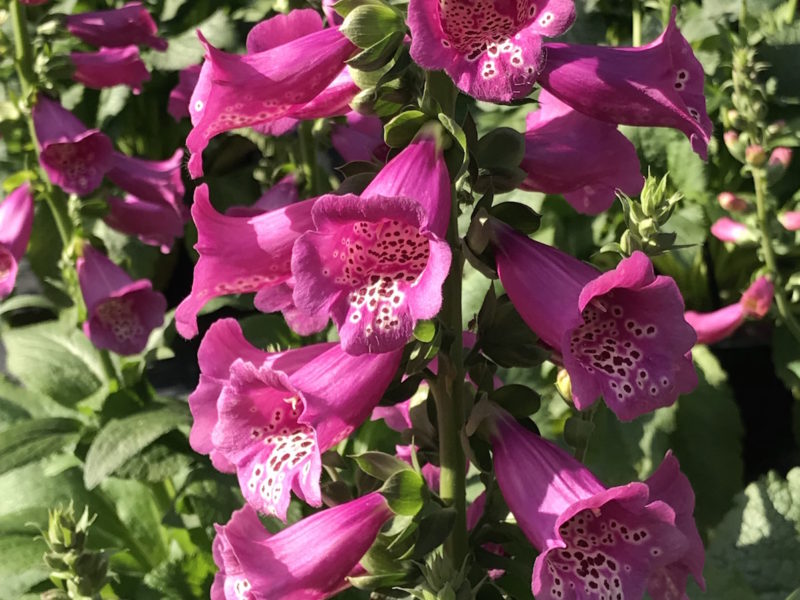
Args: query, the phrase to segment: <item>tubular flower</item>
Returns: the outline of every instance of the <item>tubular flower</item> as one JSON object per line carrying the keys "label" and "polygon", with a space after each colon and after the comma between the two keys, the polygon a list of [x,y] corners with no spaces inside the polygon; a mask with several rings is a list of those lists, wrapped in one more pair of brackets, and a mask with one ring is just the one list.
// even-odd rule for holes
{"label": "tubular flower", "polygon": [[178,77],[178,83],[171,91],[169,95],[167,112],[177,121],[190,115],[189,108],[189,103],[194,89],[198,81],[201,69],[201,65],[193,65],[179,71]]}
{"label": "tubular flower", "polygon": [[377,117],[362,115],[352,110],[346,114],[346,124],[336,124],[332,127],[331,140],[333,147],[346,162],[361,161],[369,162],[377,159],[384,162],[389,150],[383,139],[383,124]]}
{"label": "tubular flower", "polygon": [[316,513],[273,535],[266,531],[252,508],[247,506],[233,513],[231,520],[225,526],[215,525],[217,534],[212,547],[215,562],[219,569],[211,589],[211,600],[240,600],[262,598],[279,598],[283,600],[323,600],[348,587],[347,576],[359,569],[359,562],[375,540],[381,528],[393,515],[386,501],[377,491],[357,499]]}
{"label": "tubular flower", "polygon": [[575,8],[572,0],[502,0],[498,2],[483,0],[472,2],[457,0],[411,0],[408,9],[408,22],[412,37],[410,53],[416,63],[428,70],[444,70],[460,90],[480,100],[493,101],[508,101],[525,97],[530,93],[542,67],[542,37],[558,36],[567,30],[575,19]]}
{"label": "tubular flower", "polygon": [[753,237],[748,227],[744,224],[727,217],[722,217],[713,223],[710,229],[712,235],[721,241],[733,243],[740,243],[752,240]]}
{"label": "tubular flower", "polygon": [[672,127],[685,133],[690,140],[694,151],[705,159],[713,127],[706,111],[703,89],[703,71],[690,46],[675,24],[675,8],[670,21],[662,35],[650,44],[636,48],[615,48],[555,43],[545,44],[546,62],[539,80],[541,86],[573,108],[593,118],[611,123],[644,126]]}
{"label": "tubular flower", "polygon": [[0,299],[4,298],[10,294],[15,285],[18,268],[18,264],[25,252],[30,238],[33,223],[34,207],[30,184],[26,182],[15,189],[0,203]]}
{"label": "tubular flower", "polygon": [[642,598],[646,590],[654,600],[675,600],[686,597],[684,593],[689,574],[703,587],[704,549],[693,518],[694,495],[689,482],[680,471],[677,459],[669,452],[654,474],[646,481],[607,489],[579,462],[555,445],[526,430],[509,415],[498,409],[492,425],[492,451],[498,486],[524,534],[540,552],[534,564],[531,590],[538,600],[560,600],[586,598]]}
{"label": "tubular flower", "polygon": [[84,332],[96,347],[109,350],[123,355],[136,354],[144,349],[151,331],[163,323],[166,301],[162,294],[153,291],[151,281],[144,279],[133,281],[128,274],[104,255],[90,246],[85,246],[82,257],[77,260],[77,274],[88,315],[83,327]]}
{"label": "tubular flower", "polygon": [[191,154],[189,170],[193,178],[202,175],[202,152],[211,138],[222,132],[242,127],[266,124],[287,116],[298,105],[310,102],[326,88],[341,72],[347,59],[356,51],[356,47],[335,28],[323,29],[321,16],[310,8],[273,17],[257,25],[248,37],[248,48],[257,47],[259,51],[242,56],[225,53],[213,47],[200,35],[206,50],[206,58],[190,102],[190,112],[193,128],[186,140]]}
{"label": "tubular flower", "polygon": [[95,89],[99,89],[121,85],[126,85],[132,88],[135,95],[141,91],[142,82],[150,80],[150,74],[140,57],[138,48],[134,45],[120,48],[102,48],[96,52],[74,52],[70,53],[70,59],[74,66],[73,79],[87,87]]}
{"label": "tubular flower", "polygon": [[689,352],[697,339],[694,331],[684,319],[684,303],[676,284],[670,277],[655,276],[650,260],[640,251],[623,260],[613,271],[602,273],[561,251],[529,239],[503,223],[492,221],[492,233],[499,277],[510,299],[530,328],[559,355],[570,377],[575,405],[581,410],[591,406],[600,395],[619,419],[626,421],[675,402],[679,394],[691,391],[698,383]]}
{"label": "tubular flower", "polygon": [[145,44],[159,51],[167,50],[167,42],[156,35],[157,27],[150,14],[143,6],[141,2],[130,2],[119,9],[105,10],[73,14],[65,17],[66,26],[70,33],[88,44],[100,47],[117,48],[133,45]]}
{"label": "tubular flower", "polygon": [[199,451],[215,452],[226,460],[214,462],[235,466],[245,499],[258,510],[285,518],[291,489],[307,503],[317,506],[321,503],[319,482],[322,454],[345,438],[368,417],[390,383],[399,365],[402,351],[377,355],[351,356],[334,343],[318,344],[277,354],[262,353],[246,343],[234,320],[225,320],[214,324],[201,348],[203,378],[190,400],[191,410],[198,419],[192,433],[192,445]]}
{"label": "tubular flower", "polygon": [[451,257],[450,247],[444,240],[450,213],[450,187],[446,166],[432,139],[422,139],[414,143],[388,163],[361,195],[324,195],[318,199],[312,211],[313,230],[301,236],[295,244],[292,256],[292,272],[296,280],[293,295],[296,306],[309,314],[329,313],[338,327],[343,348],[349,353],[384,352],[401,348],[410,337],[417,320],[431,318],[439,312],[442,299],[441,287],[448,273]]}
{"label": "tubular flower", "polygon": [[173,207],[165,203],[156,203],[142,200],[128,193],[124,198],[112,197],[107,198],[109,213],[105,216],[104,220],[107,225],[120,232],[135,236],[145,244],[159,247],[162,253],[168,254],[176,238],[183,235],[186,218],[180,213],[175,211]]}
{"label": "tubular flower", "polygon": [[113,146],[109,138],[97,129],[87,129],[84,124],[57,102],[40,94],[32,114],[36,134],[40,149],[40,162],[51,181],[67,192],[85,196],[99,187],[105,174],[111,167]]}
{"label": "tubular flower", "polygon": [[616,129],[616,125],[594,119],[574,110],[543,89],[539,97],[540,110],[528,114],[525,137],[525,155],[520,166],[529,174],[520,187],[527,190],[562,195],[578,212],[594,215],[608,209],[614,201],[617,188],[629,195],[636,195],[642,190],[644,179],[640,172],[639,160],[634,145]]}
{"label": "tubular flower", "polygon": [[111,167],[107,175],[112,182],[125,191],[144,201],[169,205],[184,221],[188,220],[188,208],[182,203],[185,190],[181,175],[181,169],[183,157],[183,152],[180,148],[168,159],[160,161],[131,157],[115,152],[113,153]]}
{"label": "tubular flower", "polygon": [[227,209],[225,214],[231,216],[253,216],[279,209],[299,201],[299,194],[294,175],[291,174],[284,177],[264,192],[254,204],[250,205],[239,205],[233,206]]}
{"label": "tubular flower", "polygon": [[210,204],[207,185],[203,184],[196,189],[191,213],[198,231],[198,240],[195,247],[200,257],[195,267],[191,293],[179,306],[176,312],[176,328],[183,337],[192,337],[198,333],[196,315],[205,303],[214,298],[224,295],[257,292],[256,307],[267,305],[272,290],[292,277],[290,266],[292,247],[299,236],[312,228],[311,211],[316,199],[310,199],[254,216],[232,216],[219,214]]}
{"label": "tubular flower", "polygon": [[774,293],[774,285],[764,276],[758,278],[742,295],[738,302],[709,313],[700,313],[688,310],[685,314],[686,321],[697,331],[697,344],[708,344],[715,343],[733,334],[744,322],[747,318],[760,319],[766,315],[772,302]]}

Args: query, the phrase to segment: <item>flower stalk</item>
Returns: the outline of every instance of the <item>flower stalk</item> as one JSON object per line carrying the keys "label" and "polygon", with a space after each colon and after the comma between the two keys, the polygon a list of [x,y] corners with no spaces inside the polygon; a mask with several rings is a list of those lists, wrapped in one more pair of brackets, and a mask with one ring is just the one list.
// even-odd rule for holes
{"label": "flower stalk", "polygon": [[633,0],[632,17],[632,44],[634,47],[638,47],[642,45],[642,21],[643,17],[641,0]]}

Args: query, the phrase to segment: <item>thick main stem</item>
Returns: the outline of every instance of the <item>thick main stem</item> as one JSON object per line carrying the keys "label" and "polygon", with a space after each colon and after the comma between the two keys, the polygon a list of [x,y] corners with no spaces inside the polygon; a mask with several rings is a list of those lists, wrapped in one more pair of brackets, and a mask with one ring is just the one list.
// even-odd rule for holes
{"label": "thick main stem", "polygon": [[641,0],[633,0],[632,17],[632,43],[635,48],[642,45],[642,9]]}
{"label": "thick main stem", "polygon": [[800,326],[792,313],[789,303],[784,293],[782,277],[777,267],[777,262],[772,242],[770,227],[770,212],[767,205],[767,195],[765,174],[761,170],[757,169],[753,171],[756,200],[758,224],[760,229],[761,247],[766,265],[774,281],[774,296],[779,315],[796,340],[800,343]]}
{"label": "thick main stem", "polygon": [[457,569],[462,565],[467,549],[466,508],[466,462],[462,441],[465,418],[463,400],[464,370],[462,352],[462,324],[461,295],[463,260],[458,231],[457,204],[453,193],[454,202],[447,236],[452,250],[452,262],[450,271],[444,286],[443,304],[441,315],[445,341],[439,352],[439,371],[434,392],[437,408],[440,465],[441,469],[440,486],[440,498],[449,506],[455,509],[456,517],[452,532],[445,543],[445,552]]}

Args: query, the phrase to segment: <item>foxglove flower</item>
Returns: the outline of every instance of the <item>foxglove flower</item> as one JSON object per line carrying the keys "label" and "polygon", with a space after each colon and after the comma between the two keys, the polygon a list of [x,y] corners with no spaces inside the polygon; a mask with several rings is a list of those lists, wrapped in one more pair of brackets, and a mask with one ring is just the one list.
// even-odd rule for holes
{"label": "foxglove flower", "polygon": [[145,44],[159,51],[167,50],[167,42],[156,35],[157,27],[150,14],[143,6],[141,2],[130,2],[119,9],[105,10],[73,14],[65,17],[66,27],[71,34],[87,43],[98,47],[117,48],[133,45]]}
{"label": "foxglove flower", "polygon": [[744,199],[732,193],[733,192],[724,191],[719,194],[717,198],[720,206],[724,209],[733,212],[743,212],[749,209],[749,203]]}
{"label": "foxglove flower", "polygon": [[574,20],[575,10],[573,0],[527,0],[523,2],[440,2],[436,0],[411,0],[408,9],[408,23],[412,37],[410,52],[415,62],[427,70],[445,70],[460,90],[480,100],[493,101],[508,101],[525,97],[530,93],[543,64],[542,37],[554,37],[566,31]]}
{"label": "foxglove flower", "polygon": [[99,187],[105,174],[111,167],[113,146],[109,138],[97,129],[87,129],[83,123],[58,103],[40,94],[32,114],[36,134],[40,149],[40,162],[51,181],[67,192],[85,196]]}
{"label": "foxglove flower", "polygon": [[402,347],[410,337],[417,320],[431,318],[439,312],[442,298],[441,287],[448,273],[451,257],[449,245],[444,240],[450,213],[450,186],[446,166],[433,141],[426,138],[415,142],[387,164],[361,195],[323,195],[312,208],[313,230],[301,236],[295,244],[292,256],[292,272],[296,281],[293,296],[296,306],[309,314],[329,313],[338,328],[343,348],[349,353],[384,352]]}
{"label": "foxglove flower", "polygon": [[713,126],[706,112],[703,84],[704,73],[689,44],[676,27],[674,8],[670,21],[662,35],[650,44],[636,48],[617,48],[553,43],[545,44],[546,62],[538,82],[543,88],[573,108],[593,118],[610,123],[643,126],[671,127],[681,131],[689,137],[693,150],[705,159]]}
{"label": "foxglove flower", "polygon": [[4,298],[10,294],[15,285],[18,268],[18,264],[25,252],[30,238],[33,222],[34,206],[30,183],[24,183],[12,191],[0,204],[0,299]]}
{"label": "foxglove flower", "polygon": [[87,311],[87,318],[83,326],[84,332],[96,347],[127,355],[139,353],[145,348],[151,331],[163,323],[166,301],[162,294],[153,291],[151,281],[144,279],[135,281],[122,269],[100,252],[87,245],[77,263],[77,272],[81,290]]}
{"label": "foxglove flower", "polygon": [[175,210],[173,206],[165,203],[145,201],[128,193],[122,198],[114,196],[107,198],[109,212],[104,219],[106,224],[116,230],[125,234],[135,236],[145,244],[159,247],[162,253],[166,254],[170,251],[175,239],[183,235],[186,218],[183,213]]}
{"label": "foxglove flower", "polygon": [[206,49],[206,59],[190,102],[190,112],[193,128],[186,140],[191,154],[189,170],[193,178],[202,175],[202,152],[211,138],[222,132],[242,127],[264,124],[284,117],[299,104],[308,103],[324,90],[341,72],[347,59],[355,53],[356,47],[335,28],[323,29],[321,16],[311,9],[293,10],[287,15],[278,15],[259,24],[248,36],[248,47],[258,47],[260,51],[242,56],[225,53],[213,47],[199,34]]}
{"label": "foxglove flower", "polygon": [[142,82],[150,80],[150,75],[140,57],[138,48],[134,45],[120,48],[103,48],[96,52],[73,52],[69,55],[74,67],[73,79],[87,87],[95,89],[99,89],[121,85],[130,86],[135,94],[140,93]]}
{"label": "foxglove flower", "polygon": [[778,217],[779,222],[783,225],[783,227],[789,231],[796,231],[800,230],[800,211],[788,211],[781,213]]}
{"label": "foxglove flower", "polygon": [[684,319],[684,302],[673,279],[655,275],[651,261],[640,251],[622,260],[615,270],[601,274],[592,267],[554,248],[529,239],[501,222],[490,221],[499,278],[511,301],[529,327],[558,354],[570,377],[574,402],[579,410],[587,408],[601,395],[618,418],[626,421],[675,402],[679,394],[691,391],[698,383],[689,352],[697,339],[694,331]]}
{"label": "foxglove flower", "polygon": [[578,212],[593,215],[608,209],[613,203],[617,188],[629,195],[636,195],[642,190],[644,179],[640,172],[639,160],[634,145],[616,129],[616,125],[594,119],[574,110],[546,91],[542,91],[539,97],[540,109],[528,115],[525,137],[525,154],[520,167],[528,173],[520,188],[550,194],[561,194]]}
{"label": "foxglove flower", "polygon": [[252,216],[279,209],[299,201],[299,194],[294,175],[290,174],[280,180],[264,192],[254,204],[250,205],[239,205],[233,206],[227,209],[225,214],[232,216]]}
{"label": "foxglove flower", "polygon": [[534,564],[531,592],[539,600],[564,600],[568,598],[642,598],[646,590],[654,600],[671,600],[683,598],[689,574],[703,587],[704,549],[693,518],[694,496],[690,483],[680,471],[677,459],[669,452],[654,474],[646,481],[607,489],[579,462],[553,444],[530,432],[499,408],[492,425],[491,440],[495,470],[500,490],[523,533],[540,552]]}
{"label": "foxglove flower", "polygon": [[189,401],[193,414],[201,417],[192,432],[192,447],[215,452],[236,469],[243,494],[249,503],[260,511],[285,519],[291,489],[307,503],[317,506],[321,503],[319,480],[321,467],[320,456],[347,436],[364,421],[383,395],[399,366],[401,351],[376,355],[353,356],[345,353],[336,343],[317,344],[272,355],[258,351],[245,342],[235,321],[227,320],[214,324],[201,347],[203,378]]}
{"label": "foxglove flower", "polygon": [[356,112],[352,111],[346,114],[346,124],[336,124],[332,127],[331,140],[333,147],[346,162],[361,161],[369,162],[375,160],[384,161],[389,151],[388,146],[384,143],[382,122],[377,117],[362,115]]}
{"label": "foxglove flower", "polygon": [[753,240],[753,236],[748,227],[744,224],[727,217],[723,217],[714,222],[710,229],[712,235],[721,241],[733,243],[740,243]]}
{"label": "foxglove flower", "polygon": [[313,228],[311,211],[316,199],[310,199],[255,216],[232,216],[219,214],[210,203],[207,185],[203,184],[196,189],[191,213],[198,231],[198,240],[195,247],[200,256],[195,267],[191,293],[178,307],[175,314],[177,331],[188,339],[198,333],[196,316],[205,303],[214,298],[225,295],[256,292],[256,307],[271,306],[270,296],[276,287],[288,281],[293,276],[290,267],[292,248],[299,236]]}
{"label": "foxglove flower", "polygon": [[685,315],[686,320],[697,332],[697,344],[708,344],[715,343],[729,336],[744,323],[747,318],[760,319],[766,315],[772,302],[774,293],[774,285],[767,278],[762,276],[757,279],[742,295],[739,301],[723,308],[709,313],[700,313],[693,311],[687,311]]}
{"label": "foxglove flower", "polygon": [[211,589],[211,600],[239,600],[261,598],[288,600],[323,600],[350,586],[345,578],[358,569],[360,560],[374,542],[381,528],[393,516],[386,501],[377,491],[357,499],[316,513],[273,535],[265,530],[254,510],[249,505],[234,513],[230,521],[224,526],[215,525],[217,535],[212,546],[214,559],[219,569]]}
{"label": "foxglove flower", "polygon": [[170,92],[167,111],[177,121],[190,115],[189,108],[190,99],[194,89],[198,81],[201,69],[201,65],[193,65],[180,71],[178,77],[178,83]]}
{"label": "foxglove flower", "polygon": [[120,188],[142,200],[155,203],[167,204],[173,208],[184,220],[188,220],[188,208],[182,203],[185,190],[181,175],[183,152],[180,148],[168,159],[161,161],[130,157],[120,153],[114,152],[112,156],[111,168],[107,174],[108,178]]}

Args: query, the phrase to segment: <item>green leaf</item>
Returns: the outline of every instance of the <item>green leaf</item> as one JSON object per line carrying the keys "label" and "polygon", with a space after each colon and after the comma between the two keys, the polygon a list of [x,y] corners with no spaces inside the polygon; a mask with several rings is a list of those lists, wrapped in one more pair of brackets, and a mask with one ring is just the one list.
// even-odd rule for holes
{"label": "green leaf", "polygon": [[68,328],[57,322],[46,322],[41,324],[10,329],[3,334],[3,341],[6,347],[8,371],[23,383],[28,389],[42,393],[65,405],[71,406],[96,394],[105,392],[105,377],[98,353],[82,332]]}
{"label": "green leaf", "polygon": [[373,451],[369,451],[353,456],[353,458],[361,469],[369,475],[381,481],[386,481],[394,474],[400,471],[407,470],[411,470],[411,466],[407,463],[391,455],[380,452]]}
{"label": "green leaf", "polygon": [[521,203],[508,201],[499,203],[491,207],[490,212],[494,217],[511,225],[516,229],[527,235],[533,233],[538,230],[541,222],[541,216],[528,206]]}
{"label": "green leaf", "polygon": [[434,322],[429,320],[422,321],[419,321],[416,325],[413,332],[414,338],[423,343],[429,343],[433,340],[436,333],[436,327]]}
{"label": "green leaf", "polygon": [[62,418],[46,418],[21,422],[3,430],[0,436],[0,474],[50,455],[77,441],[80,435],[81,423],[75,420]]}
{"label": "green leaf", "polygon": [[32,586],[47,579],[50,571],[42,559],[46,546],[43,540],[34,538],[35,533],[32,529],[31,535],[6,535],[0,536],[0,580],[2,584],[0,588],[0,600],[15,600]]}
{"label": "green leaf", "polygon": [[142,412],[123,419],[110,420],[100,431],[87,452],[84,474],[84,481],[87,488],[92,489],[115,470],[163,434],[179,426],[189,422],[187,411],[172,407]]}
{"label": "green leaf", "polygon": [[481,168],[492,170],[502,168],[518,167],[524,156],[525,144],[523,136],[516,131],[508,127],[500,127],[489,132],[478,141],[475,150],[475,155]]}
{"label": "green leaf", "polygon": [[384,138],[387,145],[391,147],[404,147],[410,142],[422,126],[428,121],[429,117],[424,113],[418,110],[410,110],[401,113],[392,119],[385,125],[384,132]]}
{"label": "green leaf", "polygon": [[422,509],[424,503],[425,483],[422,477],[414,471],[409,469],[403,469],[392,474],[379,490],[386,499],[391,510],[397,515],[414,516]]}
{"label": "green leaf", "polygon": [[519,384],[510,384],[493,391],[489,395],[489,399],[499,405],[515,417],[526,417],[531,415],[539,410],[541,399],[538,393],[526,386]]}
{"label": "green leaf", "polygon": [[796,589],[798,580],[798,558],[800,554],[800,468],[795,468],[788,473],[785,480],[773,472],[751,484],[736,497],[734,508],[727,514],[716,529],[706,554],[706,567],[714,573],[714,578],[709,580],[707,593],[696,593],[693,598],[725,599],[732,597],[731,592],[736,590],[735,585],[743,583],[761,600],[783,600]]}
{"label": "green leaf", "polygon": [[169,40],[169,46],[165,52],[154,52],[149,55],[151,66],[158,70],[179,70],[200,62],[203,57],[204,50],[198,39],[196,31],[200,30],[211,44],[218,48],[231,46],[237,42],[237,34],[234,24],[224,9],[220,9],[205,20]]}

